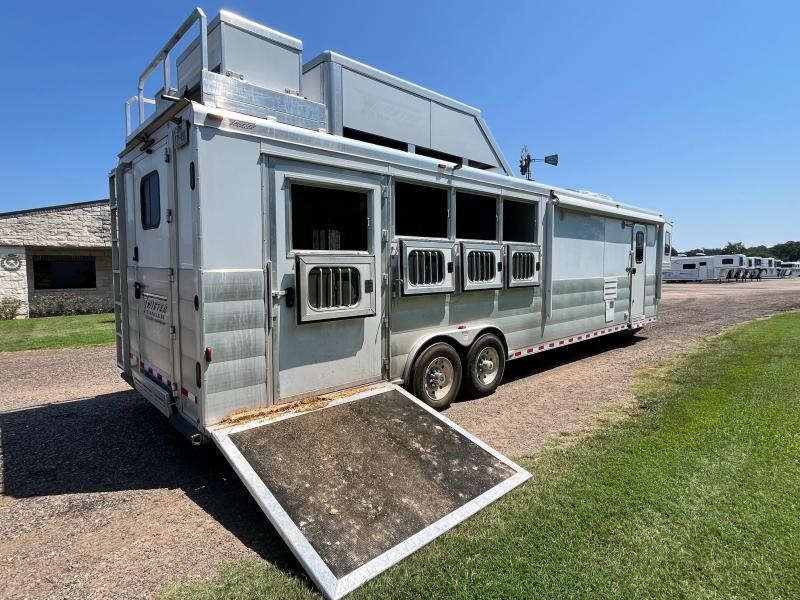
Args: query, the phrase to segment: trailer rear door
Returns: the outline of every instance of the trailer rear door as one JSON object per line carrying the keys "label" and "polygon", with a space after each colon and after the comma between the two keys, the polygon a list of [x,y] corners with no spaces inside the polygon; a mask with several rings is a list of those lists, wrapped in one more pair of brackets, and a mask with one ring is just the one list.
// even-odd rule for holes
{"label": "trailer rear door", "polygon": [[286,405],[295,412],[282,412],[279,405],[266,417],[228,421],[211,430],[213,439],[308,574],[328,598],[340,598],[527,480],[531,474],[395,385],[383,384],[343,397],[339,394]]}
{"label": "trailer rear door", "polygon": [[133,275],[133,297],[128,301],[137,325],[135,332],[137,355],[132,357],[132,373],[137,384],[146,389],[148,398],[155,401],[158,408],[168,415],[175,380],[173,369],[172,283],[174,279],[171,238],[172,234],[172,171],[166,159],[169,138],[165,137],[151,145],[149,153],[143,153],[135,159],[128,175],[128,193],[133,201],[128,204],[129,231],[134,234],[129,241],[129,267]]}

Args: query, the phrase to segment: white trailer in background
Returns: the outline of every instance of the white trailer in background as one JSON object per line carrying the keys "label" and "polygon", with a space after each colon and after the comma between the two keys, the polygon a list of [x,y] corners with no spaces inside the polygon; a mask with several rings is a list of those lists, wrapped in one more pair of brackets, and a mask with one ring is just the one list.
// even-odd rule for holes
{"label": "white trailer in background", "polygon": [[743,278],[743,274],[746,270],[744,255],[736,254],[729,255],[699,255],[690,257],[686,256],[672,257],[669,269],[664,271],[663,277],[665,282],[700,282],[713,281],[717,282],[732,281],[737,281]]}
{"label": "white trailer in background", "polygon": [[[657,319],[666,228],[663,215],[594,195],[516,178],[477,109],[329,51],[302,65],[302,41],[224,11],[209,24],[197,8],[138,79],[137,95],[126,102],[127,138],[110,178],[118,364],[131,384],[196,444],[211,438],[219,447],[307,571],[328,597],[340,597],[525,480],[529,474],[433,411],[447,407],[463,388],[471,396],[491,394],[502,379],[506,362],[603,336],[634,331]],[[418,451],[426,446],[448,455],[446,475],[429,466]],[[387,509],[378,515],[346,498],[365,489]],[[143,95],[148,75],[163,65],[164,85],[152,101]],[[197,23],[200,31],[170,69],[170,51]],[[325,445],[351,467],[321,459]],[[443,489],[460,501],[438,502]],[[302,519],[298,507],[314,512],[315,520]],[[423,506],[423,520],[408,511]]]}
{"label": "white trailer in background", "polygon": [[780,278],[787,278],[800,276],[800,262],[789,261],[791,262],[782,262],[780,266]]}

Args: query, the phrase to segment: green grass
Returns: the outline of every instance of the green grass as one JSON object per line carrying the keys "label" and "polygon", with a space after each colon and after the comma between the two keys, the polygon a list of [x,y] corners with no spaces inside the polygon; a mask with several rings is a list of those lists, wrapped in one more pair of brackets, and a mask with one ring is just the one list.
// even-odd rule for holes
{"label": "green grass", "polygon": [[[564,444],[520,462],[534,474],[533,480],[354,593],[356,598],[800,598],[800,314],[794,313],[748,324],[715,339],[694,354],[641,374],[635,389],[640,403],[633,414],[574,444]],[[175,585],[161,590],[162,598],[304,598],[314,594],[297,580],[263,561],[252,560],[228,564],[213,581]]]}
{"label": "green grass", "polygon": [[114,343],[114,314],[95,314],[90,315],[48,317],[0,321],[0,352],[12,351],[76,347],[109,344]]}

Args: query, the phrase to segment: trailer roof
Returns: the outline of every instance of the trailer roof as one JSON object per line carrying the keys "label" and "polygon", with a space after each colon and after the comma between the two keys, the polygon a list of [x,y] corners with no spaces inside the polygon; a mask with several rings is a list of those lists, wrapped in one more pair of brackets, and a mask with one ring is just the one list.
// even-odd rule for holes
{"label": "trailer roof", "polygon": [[[286,144],[321,150],[327,155],[326,162],[335,164],[339,158],[358,157],[372,163],[371,171],[391,175],[393,164],[399,166],[447,176],[450,183],[471,181],[496,186],[505,192],[517,192],[523,194],[552,195],[564,205],[575,209],[637,219],[652,223],[664,223],[665,219],[661,213],[618,202],[609,196],[591,192],[571,190],[536,181],[530,181],[517,177],[464,166],[453,171],[454,164],[445,161],[331,134],[304,129],[270,120],[262,119],[192,102],[195,125],[210,126],[233,133],[275,140],[282,146]],[[256,126],[245,130],[230,123],[248,121]],[[208,114],[218,117],[205,120]]]}

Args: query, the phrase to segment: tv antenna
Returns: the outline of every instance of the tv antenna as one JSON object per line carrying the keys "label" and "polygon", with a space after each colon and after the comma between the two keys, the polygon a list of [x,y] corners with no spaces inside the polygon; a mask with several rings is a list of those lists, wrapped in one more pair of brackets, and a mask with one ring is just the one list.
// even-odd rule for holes
{"label": "tv antenna", "polygon": [[552,166],[558,166],[559,158],[558,154],[547,155],[543,158],[532,158],[526,145],[524,145],[521,152],[519,164],[520,174],[526,177],[527,180],[533,180],[532,163],[537,162],[543,162]]}

